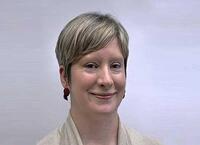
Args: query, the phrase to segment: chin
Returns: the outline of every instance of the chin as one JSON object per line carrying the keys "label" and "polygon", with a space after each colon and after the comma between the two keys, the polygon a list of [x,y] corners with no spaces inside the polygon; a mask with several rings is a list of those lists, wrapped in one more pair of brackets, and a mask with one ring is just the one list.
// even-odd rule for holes
{"label": "chin", "polygon": [[95,110],[97,110],[95,112],[102,114],[112,114],[117,112],[118,107],[117,106],[107,105],[100,105],[102,106],[98,106]]}
{"label": "chin", "polygon": [[96,100],[92,102],[91,102],[90,106],[90,110],[94,110],[91,112],[102,114],[111,114],[116,113],[120,104],[121,100],[112,99],[108,101],[107,100],[105,101],[101,101],[103,100],[99,101],[99,99],[97,102]]}

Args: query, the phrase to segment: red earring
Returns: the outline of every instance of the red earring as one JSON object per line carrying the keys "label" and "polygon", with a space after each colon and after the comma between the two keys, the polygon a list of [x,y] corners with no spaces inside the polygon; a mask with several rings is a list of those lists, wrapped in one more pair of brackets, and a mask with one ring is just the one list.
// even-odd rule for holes
{"label": "red earring", "polygon": [[65,100],[69,101],[68,100],[68,97],[70,92],[68,88],[64,88],[63,93],[64,91],[64,96],[63,96]]}

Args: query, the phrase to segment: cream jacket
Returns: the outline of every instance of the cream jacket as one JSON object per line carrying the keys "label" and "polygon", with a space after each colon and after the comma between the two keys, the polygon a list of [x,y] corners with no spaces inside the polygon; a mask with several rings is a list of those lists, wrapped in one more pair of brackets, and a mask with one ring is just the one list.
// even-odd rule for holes
{"label": "cream jacket", "polygon": [[[70,112],[65,123],[59,128],[52,132],[41,140],[37,145],[83,145],[78,131],[71,117]],[[141,135],[137,132],[133,130],[131,130],[127,128],[121,123],[119,123],[118,141],[118,145],[159,145],[157,142],[150,139]]]}

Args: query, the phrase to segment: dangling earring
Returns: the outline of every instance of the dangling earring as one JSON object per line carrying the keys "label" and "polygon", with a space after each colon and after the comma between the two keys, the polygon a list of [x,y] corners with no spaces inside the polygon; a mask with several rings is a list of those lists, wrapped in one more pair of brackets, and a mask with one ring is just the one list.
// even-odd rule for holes
{"label": "dangling earring", "polygon": [[64,88],[63,93],[64,91],[64,96],[63,96],[65,100],[69,101],[68,100],[68,97],[70,92],[68,88]]}

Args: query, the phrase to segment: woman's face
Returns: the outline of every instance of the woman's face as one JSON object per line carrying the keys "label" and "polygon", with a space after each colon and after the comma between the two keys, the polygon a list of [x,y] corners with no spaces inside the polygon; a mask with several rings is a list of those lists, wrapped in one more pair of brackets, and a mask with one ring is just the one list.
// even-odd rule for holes
{"label": "woman's face", "polygon": [[116,39],[112,40],[106,47],[94,52],[88,54],[84,56],[77,62],[71,66],[71,80],[69,84],[70,93],[71,97],[71,113],[76,112],[87,113],[116,113],[119,105],[124,95],[126,79],[125,75],[124,60]]}

